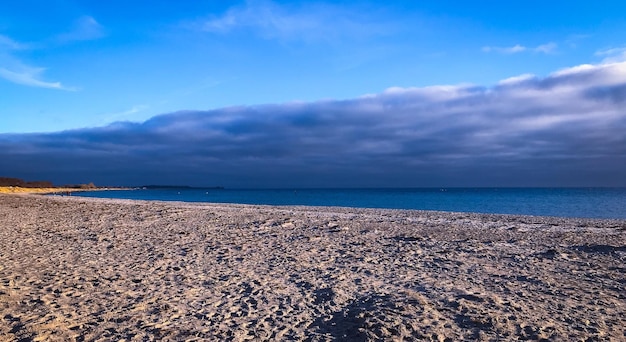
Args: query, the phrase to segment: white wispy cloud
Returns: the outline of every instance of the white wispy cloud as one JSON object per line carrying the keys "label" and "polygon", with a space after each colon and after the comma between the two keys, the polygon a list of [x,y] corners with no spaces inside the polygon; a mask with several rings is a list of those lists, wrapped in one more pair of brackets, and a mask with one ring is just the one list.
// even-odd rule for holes
{"label": "white wispy cloud", "polygon": [[583,41],[593,36],[589,34],[573,34],[569,36],[565,39],[565,44],[571,48],[577,48],[581,41]]}
{"label": "white wispy cloud", "polygon": [[482,52],[494,52],[504,54],[513,54],[525,52],[531,52],[549,54],[555,52],[558,47],[557,43],[551,42],[539,45],[535,47],[529,47],[518,44],[508,47],[486,46],[482,47]]}
{"label": "white wispy cloud", "polygon": [[220,33],[224,34],[239,29],[247,29],[267,39],[276,39],[290,41],[296,40],[303,41],[331,41],[347,37],[361,37],[384,33],[385,29],[383,24],[366,13],[347,9],[337,5],[317,3],[305,3],[300,6],[280,4],[269,0],[249,0],[242,6],[236,6],[231,8],[223,15],[210,18],[193,24],[194,27],[207,32]]}
{"label": "white wispy cloud", "polygon": [[603,58],[602,63],[617,63],[626,61],[626,47],[621,47],[617,48],[613,48],[600,50],[594,54]]}
{"label": "white wispy cloud", "polygon": [[44,49],[48,47],[52,44],[68,44],[73,42],[98,39],[105,35],[104,28],[92,16],[84,16],[77,19],[74,23],[71,29],[67,32],[56,35],[45,43],[33,44],[26,44],[13,39],[5,35],[0,35],[0,77],[6,80],[16,84],[33,87],[53,89],[71,91],[75,91],[79,88],[66,86],[57,81],[47,81],[43,79],[43,74],[46,68],[30,66],[17,56],[17,51],[26,51],[36,49]]}
{"label": "white wispy cloud", "polygon": [[126,120],[133,117],[133,115],[144,111],[150,107],[147,105],[135,105],[128,109],[120,112],[110,113],[104,114],[100,116],[103,118],[100,123],[106,124],[110,123],[114,121]]}
{"label": "white wispy cloud", "polygon": [[25,50],[30,48],[28,44],[21,43],[2,34],[0,37],[0,78],[16,84],[33,87],[63,90],[77,90],[74,88],[65,86],[58,82],[54,82],[46,81],[42,78],[45,68],[29,66],[18,59],[15,55],[16,51]]}
{"label": "white wispy cloud", "polygon": [[537,77],[533,74],[524,74],[516,76],[515,76],[508,78],[502,80],[498,82],[498,85],[517,84],[525,81],[529,81],[534,79]]}
{"label": "white wispy cloud", "polygon": [[556,43],[552,42],[548,42],[550,43],[543,44],[536,47],[532,49],[532,51],[537,52],[543,53],[547,54],[555,52],[555,51],[557,48],[558,47]]}
{"label": "white wispy cloud", "polygon": [[76,91],[77,89],[73,87],[68,87],[63,85],[59,82],[48,82],[41,79],[41,75],[46,70],[43,68],[34,68],[25,66],[21,66],[18,70],[11,70],[1,67],[0,68],[0,77],[11,82],[22,85],[34,87],[54,89],[70,91]]}
{"label": "white wispy cloud", "polygon": [[14,40],[7,36],[0,34],[0,52],[10,50],[8,51],[23,50],[28,48],[28,44],[21,43]]}
{"label": "white wispy cloud", "polygon": [[67,43],[79,41],[93,40],[101,38],[105,36],[105,28],[91,16],[82,16],[75,21],[69,31],[56,35],[55,40],[60,43]]}
{"label": "white wispy cloud", "polygon": [[517,44],[516,45],[509,47],[502,47],[484,46],[482,49],[483,52],[496,52],[508,54],[516,53],[525,51],[528,49],[527,48],[521,45]]}

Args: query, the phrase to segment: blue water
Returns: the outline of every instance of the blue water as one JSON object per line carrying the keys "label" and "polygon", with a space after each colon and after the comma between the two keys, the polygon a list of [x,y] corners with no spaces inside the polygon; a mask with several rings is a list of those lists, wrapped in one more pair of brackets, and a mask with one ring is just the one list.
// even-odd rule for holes
{"label": "blue water", "polygon": [[166,188],[168,189],[147,189],[83,192],[74,195],[90,197],[172,201],[283,205],[333,206],[373,208],[408,209],[528,215],[567,217],[598,218],[613,218],[626,219],[626,188],[484,188],[414,189],[294,189],[259,190]]}

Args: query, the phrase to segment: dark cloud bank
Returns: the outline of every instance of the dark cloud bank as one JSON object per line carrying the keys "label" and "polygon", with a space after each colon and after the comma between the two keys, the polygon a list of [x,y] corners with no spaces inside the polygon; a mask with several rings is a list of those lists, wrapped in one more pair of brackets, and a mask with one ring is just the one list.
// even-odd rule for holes
{"label": "dark cloud bank", "polygon": [[356,187],[491,186],[626,186],[626,62],[570,68],[542,78],[527,76],[505,80],[493,87],[453,86],[406,89],[392,88],[382,93],[349,100],[238,107],[206,111],[184,111],[158,116],[143,123],[116,123],[106,127],[75,130],[49,134],[0,134],[0,174],[30,179],[47,179],[59,183],[93,182],[110,185],[168,184],[219,185],[230,187]]}

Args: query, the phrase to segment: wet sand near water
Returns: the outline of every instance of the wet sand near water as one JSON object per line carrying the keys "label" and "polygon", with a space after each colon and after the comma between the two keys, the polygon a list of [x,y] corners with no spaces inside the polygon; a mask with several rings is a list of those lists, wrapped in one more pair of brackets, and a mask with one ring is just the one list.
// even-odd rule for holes
{"label": "wet sand near water", "polygon": [[4,194],[0,196],[0,341],[93,341],[228,340],[385,341],[534,340],[567,341],[626,341],[626,220],[596,220],[392,210],[176,203]]}

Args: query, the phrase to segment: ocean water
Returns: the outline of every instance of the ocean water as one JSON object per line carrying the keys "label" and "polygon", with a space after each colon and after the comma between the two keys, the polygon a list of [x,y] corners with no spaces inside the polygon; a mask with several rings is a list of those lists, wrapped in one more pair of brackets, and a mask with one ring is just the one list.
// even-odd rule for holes
{"label": "ocean water", "polygon": [[626,219],[626,188],[469,188],[381,189],[220,189],[171,188],[82,192],[78,192],[73,195],[89,197],[150,200],[275,205],[337,206],[348,207],[431,210],[454,212],[467,212],[545,216],[593,218]]}

